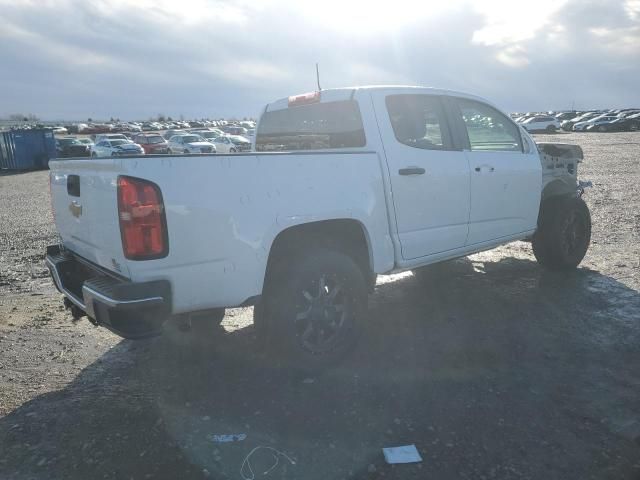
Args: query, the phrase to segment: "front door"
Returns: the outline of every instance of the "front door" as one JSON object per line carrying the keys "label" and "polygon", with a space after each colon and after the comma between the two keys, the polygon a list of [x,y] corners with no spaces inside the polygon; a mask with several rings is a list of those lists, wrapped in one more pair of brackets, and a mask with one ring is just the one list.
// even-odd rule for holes
{"label": "front door", "polygon": [[469,161],[471,177],[469,230],[467,245],[492,241],[530,231],[536,228],[541,196],[542,174],[540,159],[537,150],[524,143],[518,126],[506,116],[493,107],[479,101],[461,98],[457,98],[452,101],[458,108],[451,108],[458,117],[457,124],[466,131],[465,139],[469,141],[464,151]]}

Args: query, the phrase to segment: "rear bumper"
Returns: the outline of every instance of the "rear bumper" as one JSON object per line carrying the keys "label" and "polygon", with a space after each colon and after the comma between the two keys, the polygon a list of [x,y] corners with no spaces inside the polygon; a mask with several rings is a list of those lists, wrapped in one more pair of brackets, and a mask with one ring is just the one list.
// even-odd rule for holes
{"label": "rear bumper", "polygon": [[67,251],[63,250],[57,245],[48,246],[45,261],[57,289],[74,305],[83,312],[95,323],[104,327],[125,338],[143,338],[160,334],[164,323],[171,314],[171,288],[169,282],[165,280],[138,283],[119,278],[114,275]]}

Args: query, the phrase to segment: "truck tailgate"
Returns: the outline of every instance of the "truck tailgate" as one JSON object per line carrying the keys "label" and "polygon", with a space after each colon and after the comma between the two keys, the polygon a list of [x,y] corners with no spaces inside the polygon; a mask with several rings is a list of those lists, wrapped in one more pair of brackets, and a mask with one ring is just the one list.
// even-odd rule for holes
{"label": "truck tailgate", "polygon": [[65,248],[90,261],[104,268],[129,278],[129,274],[122,248],[118,216],[117,191],[117,177],[121,170],[121,159],[92,160],[74,159],[50,162],[51,200],[56,226]]}

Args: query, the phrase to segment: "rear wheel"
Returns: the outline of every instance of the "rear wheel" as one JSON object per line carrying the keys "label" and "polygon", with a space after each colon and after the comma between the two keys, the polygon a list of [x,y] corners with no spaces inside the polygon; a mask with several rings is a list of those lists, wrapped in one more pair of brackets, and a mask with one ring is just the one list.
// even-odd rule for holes
{"label": "rear wheel", "polygon": [[[354,348],[358,335],[359,324],[366,310],[367,298],[366,283],[361,270],[350,256],[341,252],[319,248],[306,253],[292,262],[271,278],[266,290],[262,315],[267,317],[270,331],[270,343],[290,366],[305,370],[316,370],[332,365],[346,356]],[[265,327],[256,325],[261,329]]]}
{"label": "rear wheel", "polygon": [[543,204],[540,223],[538,229],[532,239],[533,252],[539,264],[553,270],[568,270],[576,268],[585,256],[590,242],[591,232],[591,220],[589,211],[587,206],[581,198],[573,197],[560,197],[549,199]]}
{"label": "rear wheel", "polygon": [[556,127],[553,125],[549,125],[546,127],[546,131],[549,133],[554,133],[556,131]]}

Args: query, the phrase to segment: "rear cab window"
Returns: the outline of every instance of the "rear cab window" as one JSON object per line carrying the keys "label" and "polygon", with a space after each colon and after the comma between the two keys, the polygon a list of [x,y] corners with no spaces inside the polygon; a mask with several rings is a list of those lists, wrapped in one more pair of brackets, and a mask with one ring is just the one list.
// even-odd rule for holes
{"label": "rear cab window", "polygon": [[287,108],[265,112],[260,121],[256,135],[256,151],[260,152],[271,151],[290,151],[357,148],[366,146],[366,140],[363,123],[358,103],[353,99],[314,103],[291,106]]}

